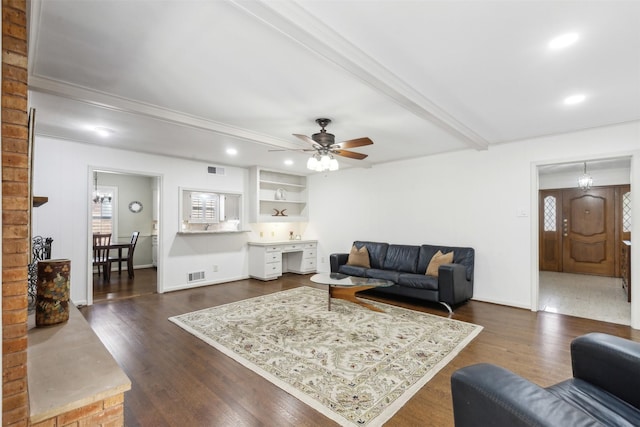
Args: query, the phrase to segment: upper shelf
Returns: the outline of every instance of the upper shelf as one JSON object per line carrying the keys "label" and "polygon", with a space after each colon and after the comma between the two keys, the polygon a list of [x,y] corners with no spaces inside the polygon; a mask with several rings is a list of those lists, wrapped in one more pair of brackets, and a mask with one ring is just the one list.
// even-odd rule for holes
{"label": "upper shelf", "polygon": [[34,196],[33,199],[33,207],[38,207],[48,202],[48,197],[42,196]]}
{"label": "upper shelf", "polygon": [[275,187],[282,186],[282,187],[299,188],[303,189],[306,188],[306,185],[298,184],[296,184],[285,182],[266,180],[260,180],[260,184],[264,186],[268,186],[271,185]]}

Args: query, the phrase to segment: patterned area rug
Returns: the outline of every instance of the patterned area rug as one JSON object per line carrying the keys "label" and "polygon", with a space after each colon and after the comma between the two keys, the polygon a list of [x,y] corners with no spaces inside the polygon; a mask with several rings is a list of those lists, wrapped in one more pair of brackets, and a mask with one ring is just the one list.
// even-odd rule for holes
{"label": "patterned area rug", "polygon": [[342,300],[332,300],[332,311],[327,311],[327,291],[307,286],[176,316],[168,319],[340,424],[346,426],[378,426],[384,423],[482,330],[480,326],[376,302],[368,301],[386,312],[379,313]]}

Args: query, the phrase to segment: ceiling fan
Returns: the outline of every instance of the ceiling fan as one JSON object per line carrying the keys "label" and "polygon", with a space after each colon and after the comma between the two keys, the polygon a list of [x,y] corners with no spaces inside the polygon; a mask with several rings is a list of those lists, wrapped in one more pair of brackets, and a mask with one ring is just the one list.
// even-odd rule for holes
{"label": "ceiling fan", "polygon": [[[346,150],[346,148],[352,148],[374,144],[370,138],[366,137],[349,140],[337,143],[335,141],[335,135],[327,132],[325,128],[332,121],[327,118],[319,118],[315,120],[321,127],[320,132],[314,134],[310,137],[299,134],[292,134],[307,143],[311,144],[317,153],[312,158],[320,157],[317,160],[323,156],[327,156],[332,158],[332,154],[359,160],[365,159],[368,155]],[[308,152],[313,150],[304,150]]]}

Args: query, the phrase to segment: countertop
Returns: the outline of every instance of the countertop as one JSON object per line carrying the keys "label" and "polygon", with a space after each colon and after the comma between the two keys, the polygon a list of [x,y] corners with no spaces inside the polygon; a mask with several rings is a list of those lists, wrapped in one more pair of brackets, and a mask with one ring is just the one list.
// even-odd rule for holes
{"label": "countertop", "polygon": [[317,240],[285,240],[281,241],[249,241],[248,243],[249,245],[260,246],[283,245],[287,245],[291,244],[291,245],[307,243],[317,243]]}

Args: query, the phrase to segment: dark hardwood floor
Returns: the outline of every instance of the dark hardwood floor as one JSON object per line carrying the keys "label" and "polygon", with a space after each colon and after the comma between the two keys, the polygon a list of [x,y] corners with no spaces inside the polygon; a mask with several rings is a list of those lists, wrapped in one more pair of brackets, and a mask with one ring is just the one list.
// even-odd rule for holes
{"label": "dark hardwood floor", "polygon": [[[287,274],[277,281],[263,282],[252,279],[163,294],[150,294],[97,304],[81,310],[91,326],[131,380],[133,388],[125,394],[125,422],[128,427],[145,426],[334,426],[333,422],[264,379],[167,320],[171,316],[304,285],[318,287],[309,281],[309,276]],[[489,362],[503,366],[543,386],[547,386],[571,376],[569,345],[572,338],[591,331],[604,332],[640,341],[640,332],[625,326],[543,312],[535,313],[527,310],[471,301],[455,310],[453,318],[481,325],[485,328],[477,338],[418,392],[386,425],[391,426],[453,426],[453,418],[450,388],[450,376],[457,368],[481,362]],[[440,306],[376,298],[385,302],[442,316],[447,314]]]}
{"label": "dark hardwood floor", "polygon": [[134,274],[134,278],[129,279],[125,265],[123,270],[120,274],[116,271],[112,271],[108,282],[101,275],[93,274],[93,291],[94,303],[124,299],[144,295],[156,293],[157,289],[156,268],[135,269]]}

